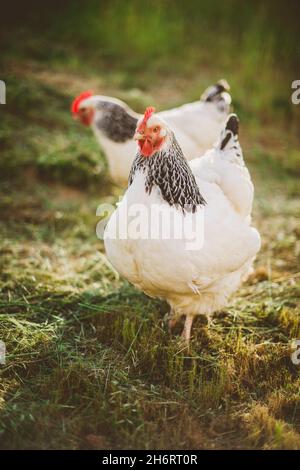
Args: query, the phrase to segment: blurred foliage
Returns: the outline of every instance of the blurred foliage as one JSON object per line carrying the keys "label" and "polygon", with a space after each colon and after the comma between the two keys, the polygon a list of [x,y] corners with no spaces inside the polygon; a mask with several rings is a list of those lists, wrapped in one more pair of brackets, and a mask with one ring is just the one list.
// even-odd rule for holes
{"label": "blurred foliage", "polygon": [[[300,419],[299,370],[290,360],[290,341],[300,335],[299,236],[300,106],[290,104],[291,82],[300,77],[299,2],[216,0],[116,1],[12,1],[2,4],[0,76],[7,84],[7,104],[0,107],[0,311],[1,339],[7,343],[7,365],[0,368],[0,448],[107,448],[213,449],[219,448],[300,449]],[[163,318],[168,309],[165,303],[148,298],[118,278],[104,260],[102,243],[95,238],[96,208],[100,202],[115,202],[120,191],[107,182],[105,158],[91,132],[73,121],[70,114],[70,103],[75,94],[87,89],[118,96],[140,112],[149,103],[160,109],[197,99],[204,88],[224,76],[231,85],[234,109],[241,118],[241,141],[246,161],[251,170],[256,192],[254,219],[261,233],[263,244],[253,276],[239,291],[229,307],[215,314],[210,329],[196,323],[193,333],[192,355],[187,357],[176,337],[169,335]]]}
{"label": "blurred foliage", "polygon": [[[272,156],[281,167],[293,172],[299,170],[300,107],[291,104],[291,82],[300,75],[300,45],[298,33],[299,2],[263,1],[246,2],[206,0],[185,2],[181,0],[125,1],[38,1],[30,0],[26,2],[8,2],[4,8],[5,22],[0,32],[0,76],[7,82],[8,105],[0,110],[1,127],[0,131],[1,147],[0,169],[3,175],[14,175],[25,166],[33,164],[41,175],[79,185],[93,184],[105,167],[103,156],[99,152],[96,142],[88,138],[84,129],[70,125],[69,106],[73,93],[82,91],[82,87],[107,88],[141,112],[147,103],[167,107],[198,98],[201,90],[223,76],[231,83],[234,109],[256,137],[265,131],[271,120],[273,129],[280,127],[283,138],[281,155]],[[49,80],[50,75],[59,77],[63,70],[66,76],[62,83]],[[48,72],[49,77],[37,76],[41,69]],[[159,95],[160,88],[168,87],[163,98]],[[171,94],[177,87],[177,96]],[[97,76],[99,81],[90,82]]]}
{"label": "blurred foliage", "polygon": [[[56,0],[40,2],[31,0],[25,4],[19,3],[18,8],[14,7],[14,2],[7,2],[5,16],[4,33],[15,27],[19,30],[43,32],[43,38],[52,38],[57,45],[65,45],[67,41],[76,48],[91,47],[95,49],[95,54],[101,57],[107,57],[109,61],[124,59],[137,66],[140,58],[139,67],[148,66],[157,59],[166,58],[168,63],[170,54],[175,54],[177,59],[187,58],[187,53],[194,48],[200,49],[209,43],[209,53],[216,61],[222,54],[222,43],[226,46],[228,42],[236,46],[236,57],[246,54],[252,65],[260,58],[271,56],[278,62],[282,60],[299,66],[300,58],[300,47],[298,38],[299,14],[300,9],[299,2],[290,0],[283,2],[276,0],[241,2],[237,0],[229,0],[222,2],[215,0],[192,0],[188,2],[181,0],[146,0],[142,2],[135,0],[125,2],[121,0],[91,0],[87,2],[77,0],[60,2]],[[56,52],[59,57],[59,47],[44,52],[45,58]]]}
{"label": "blurred foliage", "polygon": [[[26,53],[38,60],[51,61],[80,61],[82,68],[91,57],[101,63],[105,62],[108,67],[125,67],[127,71],[142,71],[146,69],[147,74],[151,73],[153,67],[169,74],[181,69],[188,70],[197,62],[203,64],[219,63],[220,67],[228,66],[241,69],[253,83],[253,71],[259,66],[259,77],[263,70],[271,66],[280,70],[283,66],[293,71],[299,70],[300,58],[300,49],[298,29],[300,6],[299,2],[263,1],[241,2],[237,0],[229,0],[222,2],[215,0],[190,1],[176,0],[129,1],[113,0],[108,1],[91,0],[87,2],[74,0],[65,2],[49,1],[31,1],[21,4],[14,8],[14,2],[9,2],[6,6],[6,21],[1,32],[4,52],[9,55],[12,49],[19,54]],[[70,56],[67,45],[75,52],[75,56]]]}

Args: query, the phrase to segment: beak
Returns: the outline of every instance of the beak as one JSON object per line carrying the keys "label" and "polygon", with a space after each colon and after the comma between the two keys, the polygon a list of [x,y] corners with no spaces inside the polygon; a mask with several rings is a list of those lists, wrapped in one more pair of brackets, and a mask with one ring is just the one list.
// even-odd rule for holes
{"label": "beak", "polygon": [[134,140],[143,140],[145,138],[144,134],[139,134],[141,133],[137,132],[134,134]]}

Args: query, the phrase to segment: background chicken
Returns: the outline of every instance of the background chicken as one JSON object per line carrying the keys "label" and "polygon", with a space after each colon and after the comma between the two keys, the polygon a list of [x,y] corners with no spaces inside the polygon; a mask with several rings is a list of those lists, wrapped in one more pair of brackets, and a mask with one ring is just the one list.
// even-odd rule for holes
{"label": "background chicken", "polygon": [[[106,96],[94,95],[90,92],[84,92],[72,102],[72,112],[75,118],[79,119],[84,125],[91,126],[108,159],[110,173],[114,181],[126,186],[135,151],[135,145],[132,138],[140,115],[136,113],[120,100]],[[217,84],[210,87],[204,92],[200,100],[172,109],[158,113],[173,129],[185,155],[188,160],[200,155],[210,148],[217,138],[228,114],[231,101],[231,97],[228,92],[229,86],[225,80],[220,80]]]}
{"label": "background chicken", "polygon": [[[253,198],[253,187],[238,140],[238,121],[235,115],[230,115],[216,147],[206,153],[204,157],[193,160],[190,165],[186,160],[174,134],[164,120],[153,112],[153,108],[148,108],[138,123],[135,138],[138,142],[139,149],[131,170],[128,190],[108,224],[105,235],[105,247],[109,259],[119,272],[137,287],[149,295],[165,299],[171,307],[171,324],[184,314],[186,318],[183,336],[188,343],[193,319],[197,314],[209,315],[225,305],[229,296],[236,290],[251,268],[252,262],[260,247],[260,237],[258,232],[249,225]],[[154,206],[159,207],[163,220],[169,219],[173,221],[169,238],[149,236],[150,214]],[[130,232],[130,212],[136,203],[142,205],[147,214],[143,214],[140,233],[136,236]],[[201,246],[191,247],[188,243],[195,236],[194,227],[200,227],[202,222],[204,231]],[[185,228],[180,237],[176,236],[179,226]],[[121,239],[120,230],[124,234],[124,226],[127,230],[125,238]]]}

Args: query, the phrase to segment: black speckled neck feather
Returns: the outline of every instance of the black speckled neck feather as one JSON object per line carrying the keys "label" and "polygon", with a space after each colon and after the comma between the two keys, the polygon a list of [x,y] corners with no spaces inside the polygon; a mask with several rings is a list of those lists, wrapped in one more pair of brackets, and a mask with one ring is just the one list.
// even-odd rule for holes
{"label": "black speckled neck feather", "polygon": [[138,152],[132,166],[129,178],[129,187],[132,183],[138,170],[146,174],[145,183],[145,190],[149,195],[154,185],[158,186],[161,192],[162,198],[171,206],[177,206],[181,208],[183,212],[195,212],[201,205],[205,205],[206,203],[200,192],[198,185],[192,172],[173,133],[170,135],[170,144],[164,149],[147,158]]}

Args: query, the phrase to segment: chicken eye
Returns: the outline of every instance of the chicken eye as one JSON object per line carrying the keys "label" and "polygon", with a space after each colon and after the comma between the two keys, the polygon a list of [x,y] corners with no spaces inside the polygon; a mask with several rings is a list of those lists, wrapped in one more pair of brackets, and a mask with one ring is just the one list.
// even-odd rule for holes
{"label": "chicken eye", "polygon": [[155,128],[154,126],[153,132],[157,133],[158,132],[160,128],[157,126]]}

